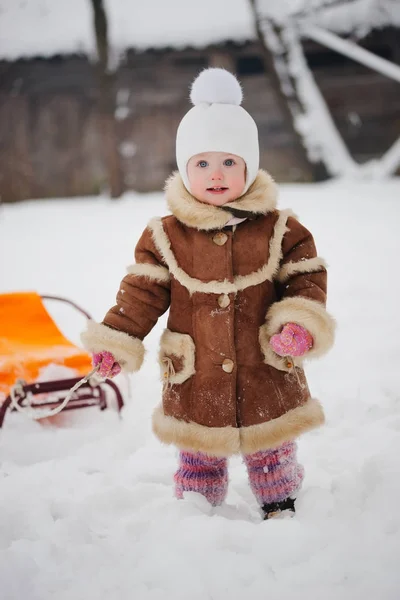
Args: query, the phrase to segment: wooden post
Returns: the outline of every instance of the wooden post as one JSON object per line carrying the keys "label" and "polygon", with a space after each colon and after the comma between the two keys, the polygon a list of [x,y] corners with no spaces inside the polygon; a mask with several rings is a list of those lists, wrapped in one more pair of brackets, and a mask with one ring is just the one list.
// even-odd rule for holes
{"label": "wooden post", "polygon": [[120,161],[118,137],[115,116],[115,75],[109,71],[109,51],[107,31],[107,19],[104,7],[103,0],[91,0],[94,14],[94,24],[98,59],[97,66],[98,76],[100,92],[99,101],[100,125],[102,133],[104,158],[111,197],[119,197],[124,191]]}
{"label": "wooden post", "polygon": [[209,67],[214,67],[223,68],[233,73],[235,72],[235,62],[233,58],[231,53],[217,49],[213,49],[209,54]]}

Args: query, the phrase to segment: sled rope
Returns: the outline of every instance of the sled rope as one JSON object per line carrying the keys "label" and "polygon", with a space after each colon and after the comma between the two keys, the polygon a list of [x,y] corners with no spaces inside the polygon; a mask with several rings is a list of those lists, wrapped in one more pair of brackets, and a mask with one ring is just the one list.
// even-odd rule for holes
{"label": "sled rope", "polygon": [[51,417],[61,412],[67,405],[73,396],[77,389],[89,380],[96,373],[100,366],[96,366],[84,377],[73,386],[68,393],[61,404],[53,408],[47,409],[32,409],[28,406],[23,406],[19,404],[18,397],[23,391],[23,386],[25,382],[22,380],[17,380],[17,381],[10,391],[11,403],[12,407],[19,412],[35,420]]}

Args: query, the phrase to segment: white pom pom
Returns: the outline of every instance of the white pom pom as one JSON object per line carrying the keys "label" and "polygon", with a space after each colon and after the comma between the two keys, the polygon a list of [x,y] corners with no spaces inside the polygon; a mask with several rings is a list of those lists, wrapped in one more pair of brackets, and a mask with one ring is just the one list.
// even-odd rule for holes
{"label": "white pom pom", "polygon": [[243,97],[242,90],[240,84],[234,75],[222,68],[210,68],[202,71],[192,84],[190,96],[191,101],[195,105],[202,103],[216,103],[240,105]]}

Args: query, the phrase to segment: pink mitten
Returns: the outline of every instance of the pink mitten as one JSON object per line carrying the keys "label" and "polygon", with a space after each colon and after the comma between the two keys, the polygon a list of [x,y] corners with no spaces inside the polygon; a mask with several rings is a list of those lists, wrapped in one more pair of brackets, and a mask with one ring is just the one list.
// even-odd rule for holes
{"label": "pink mitten", "polygon": [[117,375],[121,372],[121,368],[120,364],[116,361],[114,355],[107,351],[103,351],[98,353],[94,353],[92,357],[92,362],[95,367],[99,366],[97,373],[100,377],[107,378],[112,378]]}
{"label": "pink mitten", "polygon": [[275,353],[281,356],[302,356],[313,347],[313,337],[305,328],[295,323],[286,323],[283,327],[280,333],[272,336],[270,340],[270,344]]}

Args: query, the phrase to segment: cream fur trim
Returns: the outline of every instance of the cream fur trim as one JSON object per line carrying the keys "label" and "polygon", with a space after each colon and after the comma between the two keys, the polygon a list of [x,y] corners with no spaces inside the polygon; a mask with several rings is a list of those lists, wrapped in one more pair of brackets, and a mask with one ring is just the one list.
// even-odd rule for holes
{"label": "cream fur trim", "polygon": [[239,439],[239,430],[232,427],[226,427],[212,428],[191,422],[189,423],[164,414],[162,405],[159,405],[153,413],[152,423],[153,431],[160,441],[166,444],[173,444],[182,449],[190,450],[194,452],[200,451],[211,454],[215,456],[228,456],[240,452]]}
{"label": "cream fur trim", "polygon": [[269,244],[269,257],[268,262],[258,270],[248,275],[236,276],[234,279],[234,283],[236,287],[236,291],[240,291],[252,286],[261,284],[267,280],[272,281],[277,273],[282,256],[282,241],[285,234],[288,230],[288,228],[286,224],[289,217],[293,215],[292,211],[288,209],[280,212],[279,216],[274,228],[274,232]]}
{"label": "cream fur trim", "polygon": [[[334,342],[335,326],[335,321],[322,304],[316,301],[302,297],[289,297],[273,304],[267,312],[265,332],[269,343],[269,338],[280,330],[283,325],[289,322],[297,323],[307,329],[313,337],[314,341],[313,348],[303,357],[296,357],[295,364],[301,364],[302,359],[314,358],[325,354],[332,346]],[[262,349],[265,351],[265,344]]]}
{"label": "cream fur trim", "polygon": [[280,283],[286,282],[291,276],[295,274],[317,272],[327,268],[325,260],[319,257],[315,257],[310,259],[304,259],[297,262],[290,262],[284,265],[280,270],[278,274],[277,279]]}
{"label": "cream fur trim", "polygon": [[323,424],[325,419],[322,407],[316,399],[310,399],[303,405],[289,411],[280,417],[264,423],[247,427],[240,428],[240,445],[242,453],[249,454],[259,451],[275,447],[287,441],[295,439],[300,435]]}
{"label": "cream fur trim", "polygon": [[280,212],[278,219],[275,225],[274,232],[269,244],[270,254],[268,262],[258,270],[246,275],[235,276],[233,283],[227,280],[213,280],[204,282],[187,274],[178,264],[171,247],[170,241],[164,229],[160,218],[155,218],[151,220],[148,226],[152,232],[152,237],[157,248],[167,265],[171,274],[192,294],[196,292],[222,294],[236,293],[251,286],[259,285],[267,280],[272,281],[278,270],[280,261],[282,257],[282,240],[284,235],[288,229],[286,225],[287,220],[293,213],[289,210],[285,210]]}
{"label": "cream fur trim", "polygon": [[[169,208],[179,221],[190,227],[201,230],[221,229],[234,215],[218,207],[204,203],[198,200],[188,192],[178,172],[174,172],[167,181],[165,187],[167,204]],[[256,179],[247,192],[240,198],[224,206],[261,214],[266,214],[276,209],[277,189],[276,184],[267,172],[259,169]]]}
{"label": "cream fur trim", "polygon": [[84,346],[89,352],[94,353],[105,351],[111,352],[124,369],[129,372],[133,372],[139,370],[143,362],[145,350],[142,341],[127,334],[121,331],[115,330],[101,323],[90,320],[87,323],[87,329],[81,335],[81,340]]}
{"label": "cream fur trim", "polygon": [[183,366],[181,370],[176,373],[169,374],[168,379],[168,384],[181,384],[195,373],[195,345],[193,340],[190,335],[175,332],[165,329],[161,337],[160,342],[159,362],[163,379],[166,368],[165,362],[163,362],[163,358],[173,355],[183,359]]}
{"label": "cream fur trim", "polygon": [[127,272],[132,275],[145,277],[150,280],[155,281],[162,282],[166,282],[170,281],[170,275],[168,269],[160,265],[156,265],[148,263],[137,263],[139,264],[134,264],[127,267]]}
{"label": "cream fur trim", "polygon": [[320,403],[314,399],[310,399],[307,403],[290,411],[278,418],[262,424],[242,428],[226,427],[213,428],[191,422],[189,423],[164,414],[162,404],[154,410],[152,421],[153,431],[160,441],[167,444],[173,444],[182,449],[195,452],[199,451],[216,456],[229,456],[240,453],[248,454],[275,447],[304,433],[323,424],[324,416]]}

